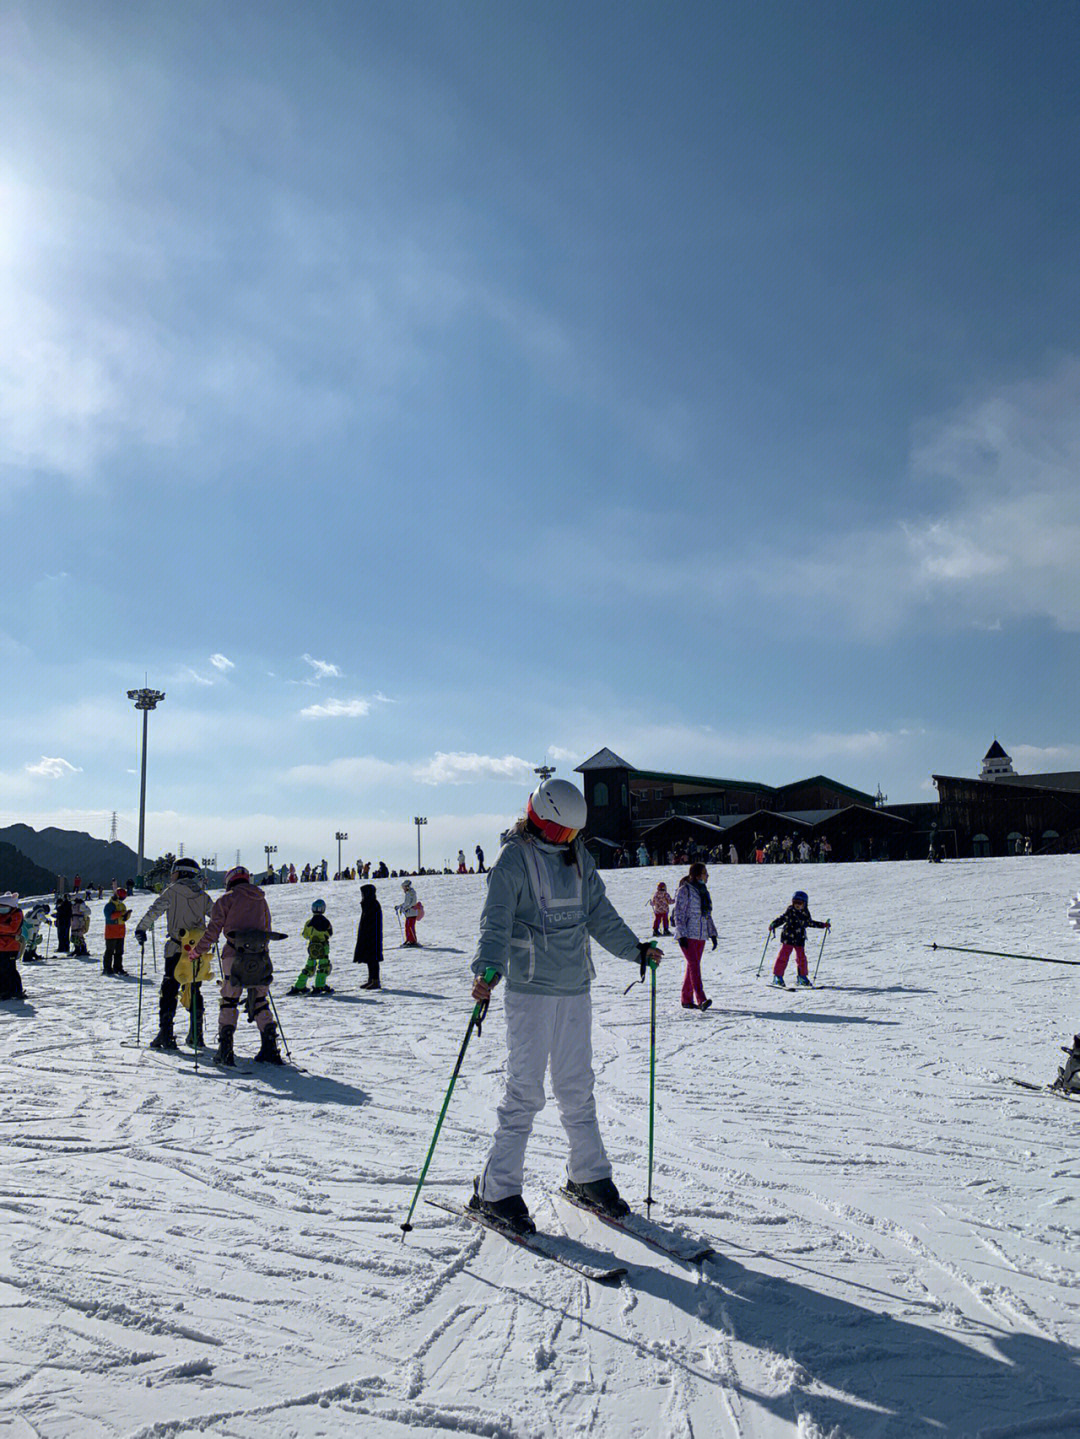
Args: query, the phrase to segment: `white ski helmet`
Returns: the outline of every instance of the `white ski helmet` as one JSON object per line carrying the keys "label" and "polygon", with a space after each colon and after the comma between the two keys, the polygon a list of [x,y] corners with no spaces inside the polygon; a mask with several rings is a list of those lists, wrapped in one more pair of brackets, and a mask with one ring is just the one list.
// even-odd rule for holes
{"label": "white ski helmet", "polygon": [[562,779],[547,779],[530,795],[527,805],[527,817],[546,840],[556,844],[570,844],[587,821],[587,806],[584,797],[574,784]]}

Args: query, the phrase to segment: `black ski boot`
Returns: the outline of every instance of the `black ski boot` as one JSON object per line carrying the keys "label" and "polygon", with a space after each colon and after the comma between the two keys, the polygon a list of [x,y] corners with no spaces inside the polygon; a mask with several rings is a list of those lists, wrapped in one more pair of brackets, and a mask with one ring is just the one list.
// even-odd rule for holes
{"label": "black ski boot", "polygon": [[277,1045],[277,1034],[276,1025],[272,1023],[261,1033],[261,1048],[255,1056],[255,1062],[263,1062],[278,1065],[283,1065],[284,1061]]}
{"label": "black ski boot", "polygon": [[200,996],[195,992],[192,997],[191,1015],[189,1021],[189,1027],[185,1042],[188,1047],[206,1048],[204,1035],[203,1014],[203,1008]]}
{"label": "black ski boot", "polygon": [[536,1232],[536,1226],[530,1215],[522,1195],[511,1195],[495,1201],[488,1201],[481,1198],[478,1191],[478,1181],[474,1181],[474,1192],[469,1203],[469,1208],[478,1212],[495,1223],[513,1232],[521,1234],[532,1234]]}
{"label": "black ski boot", "polygon": [[158,1033],[150,1042],[149,1047],[159,1051],[176,1051],[178,1047],[171,1025],[167,1029],[163,1024]]}
{"label": "black ski boot", "polygon": [[233,1028],[220,1028],[218,1036],[218,1046],[213,1057],[213,1064],[224,1067],[235,1067],[235,1061],[233,1041],[235,1032]]}
{"label": "black ski boot", "polygon": [[1067,1057],[1065,1065],[1060,1068],[1056,1079],[1050,1087],[1066,1093],[1080,1093],[1080,1035],[1076,1035],[1071,1049],[1062,1046],[1063,1050]]}
{"label": "black ski boot", "polygon": [[577,1183],[568,1179],[566,1186],[567,1192],[601,1214],[613,1218],[621,1218],[630,1213],[630,1206],[620,1196],[616,1186],[611,1178],[603,1178],[595,1181]]}

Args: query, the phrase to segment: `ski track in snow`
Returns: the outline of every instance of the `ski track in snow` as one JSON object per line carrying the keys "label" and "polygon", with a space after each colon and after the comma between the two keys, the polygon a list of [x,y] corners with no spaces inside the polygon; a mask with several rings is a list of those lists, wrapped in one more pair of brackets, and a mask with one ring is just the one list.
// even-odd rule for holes
{"label": "ski track in snow", "polygon": [[[1080,1288],[1076,1111],[1008,1084],[1010,1074],[1047,1080],[1080,1018],[1072,970],[927,949],[931,941],[1080,959],[1064,923],[1065,898],[1076,888],[1076,860],[1065,856],[954,863],[716,868],[711,880],[722,944],[703,964],[713,1008],[704,1015],[678,1007],[682,963],[673,938],[660,973],[654,1218],[714,1243],[718,1255],[698,1269],[671,1259],[551,1198],[564,1176],[565,1144],[553,1102],[537,1118],[525,1191],[540,1225],[630,1269],[621,1288],[605,1289],[420,1203],[407,1241],[400,1232],[469,1015],[467,968],[484,888],[480,877],[423,877],[422,951],[387,950],[381,994],[359,993],[366,970],[349,962],[360,897],[351,883],[268,890],[274,923],[293,937],[275,948],[277,1004],[291,1050],[306,1069],[232,1075],[134,1047],[138,981],[107,979],[94,963],[59,957],[25,970],[28,1004],[0,1007],[0,1047],[7,1079],[0,1101],[0,1434],[48,1439],[157,1439],[196,1433],[230,1439],[468,1435],[505,1439],[738,1436],[742,1439],[905,1439],[909,1436],[1080,1436]],[[643,1209],[648,1131],[648,987],[621,993],[635,971],[598,950],[593,1029],[601,1123],[623,1193]],[[428,1191],[465,1199],[486,1152],[505,1054],[498,994],[481,1038],[472,1042],[428,1176]],[[778,992],[756,975],[765,928],[798,884],[809,888],[814,916],[833,919],[816,992]],[[305,955],[299,929],[319,893],[335,926],[333,999],[284,996]],[[611,898],[642,935],[657,878],[673,886],[678,869],[607,874]],[[147,957],[142,1043],[156,1027],[156,980]],[[241,1023],[237,1054],[251,1057],[254,1031]],[[92,953],[101,952],[101,904],[94,906]],[[387,910],[400,890],[392,880],[378,885]]]}

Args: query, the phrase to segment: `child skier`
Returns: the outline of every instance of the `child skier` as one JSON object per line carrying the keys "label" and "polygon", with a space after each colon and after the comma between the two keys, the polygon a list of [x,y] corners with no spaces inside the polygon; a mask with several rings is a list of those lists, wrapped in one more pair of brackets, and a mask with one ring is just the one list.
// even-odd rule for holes
{"label": "child skier", "polygon": [[325,916],[326,903],[320,898],[312,902],[312,916],[301,932],[308,943],[308,959],[289,993],[293,995],[308,994],[307,981],[314,975],[313,995],[329,995],[334,993],[334,989],[328,985],[327,980],[332,968],[329,956],[329,945],[333,932],[331,923]]}
{"label": "child skier", "polygon": [[354,963],[367,963],[368,979],[360,988],[367,989],[381,989],[380,968],[383,951],[383,935],[382,910],[376,896],[376,885],[364,883],[361,887],[361,910],[354,953]]}
{"label": "child skier", "polygon": [[24,917],[20,933],[20,960],[25,963],[40,963],[44,960],[37,952],[42,924],[51,924],[48,904],[38,900]]}
{"label": "child skier", "polygon": [[128,972],[123,968],[123,955],[127,920],[131,914],[125,903],[126,891],[122,888],[116,890],[114,895],[104,906],[105,933],[105,945],[103,961],[103,974],[108,975],[124,975]]}
{"label": "child skier", "polygon": [[24,915],[18,903],[18,895],[12,892],[0,893],[0,1001],[25,999],[25,994],[17,965],[20,946],[20,936]]}
{"label": "child skier", "polygon": [[795,953],[798,973],[796,987],[813,987],[808,972],[808,965],[805,949],[806,930],[811,927],[828,930],[831,926],[829,921],[819,922],[812,919],[808,907],[808,897],[805,891],[797,890],[793,895],[791,904],[785,912],[770,923],[769,933],[773,934],[779,927],[781,931],[781,946],[774,965],[772,984],[785,989],[784,974],[793,948]]}
{"label": "child skier", "polygon": [[[1067,1093],[1080,1093],[1080,1034],[1076,1034],[1071,1049],[1063,1048],[1067,1057],[1051,1087]],[[1071,901],[1068,913],[1069,922],[1075,930],[1080,931],[1080,892]]]}
{"label": "child skier", "polygon": [[686,960],[681,1000],[683,1007],[707,1010],[713,1002],[705,996],[700,967],[706,941],[711,941],[713,950],[717,948],[718,936],[712,913],[712,901],[707,887],[708,873],[706,865],[698,862],[690,865],[688,874],[680,879],[674,909],[675,933]]}
{"label": "child skier", "polygon": [[405,922],[405,937],[402,947],[420,947],[416,935],[416,926],[417,920],[423,918],[423,907],[417,896],[410,880],[406,879],[402,884],[403,895],[401,904],[397,907]]}
{"label": "child skier", "polygon": [[221,933],[227,940],[221,956],[222,975],[218,1041],[213,1063],[227,1067],[235,1067],[234,1037],[238,1019],[238,1001],[244,988],[249,992],[246,1006],[249,1022],[255,1022],[260,1031],[261,1045],[255,1060],[280,1065],[284,1062],[277,1046],[277,1029],[272,1018],[267,997],[273,973],[269,952],[269,940],[273,931],[268,905],[261,889],[253,883],[247,869],[238,865],[226,874],[225,893],[215,902],[206,931],[190,951],[193,962],[208,951]]}
{"label": "child skier", "polygon": [[71,934],[73,954],[78,957],[87,957],[89,953],[86,941],[90,923],[90,909],[80,892],[76,892],[72,901]]}
{"label": "child skier", "polygon": [[665,935],[670,935],[669,920],[669,911],[673,902],[672,897],[668,891],[665,882],[660,881],[649,903],[654,915],[652,935],[657,936],[661,931]]}
{"label": "child skier", "polygon": [[611,905],[593,860],[577,837],[587,817],[586,800],[573,784],[549,778],[529,798],[525,814],[509,833],[489,876],[476,957],[472,963],[474,999],[486,1004],[492,990],[482,977],[489,968],[506,981],[507,1077],[493,1144],[470,1204],[501,1224],[527,1234],[535,1229],[522,1194],[525,1150],[535,1115],[545,1104],[544,1081],[550,1063],[552,1085],[569,1142],[568,1188],[588,1204],[613,1217],[629,1212],[614,1183],[597,1122],[591,1054],[590,937],[614,954],[643,968],[660,960],[655,941],[640,942]]}
{"label": "child skier", "polygon": [[136,925],[135,937],[140,946],[145,946],[148,930],[163,913],[166,918],[167,941],[164,948],[163,975],[159,998],[159,1030],[149,1046],[159,1050],[174,1050],[178,1048],[174,1033],[174,1020],[182,983],[190,983],[191,1023],[187,1042],[203,1047],[203,1006],[200,982],[196,980],[194,967],[189,978],[177,979],[177,964],[182,959],[189,959],[194,937],[201,937],[212,908],[212,902],[205,889],[203,873],[193,858],[179,858],[170,873],[170,883],[153,902]]}

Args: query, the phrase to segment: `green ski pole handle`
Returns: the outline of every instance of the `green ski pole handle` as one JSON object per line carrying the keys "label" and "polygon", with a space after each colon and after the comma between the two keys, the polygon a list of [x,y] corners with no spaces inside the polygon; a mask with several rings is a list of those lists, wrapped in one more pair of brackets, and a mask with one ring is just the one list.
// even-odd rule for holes
{"label": "green ski pole handle", "polygon": [[825,941],[830,931],[830,926],[827,924],[823,932],[821,943],[812,981],[816,983],[817,975],[820,964]]}
{"label": "green ski pole handle", "polygon": [[[410,1206],[406,1219],[401,1225],[403,1239],[412,1228],[411,1222],[431,1161],[456,1082],[461,1069],[469,1042],[475,1028],[478,1035],[482,1032],[482,1023],[488,1007],[489,1000],[477,1000],[474,1006],[454,1068],[434,1133]],[[496,982],[499,976],[495,968],[488,968],[483,975],[484,982],[490,986]]]}
{"label": "green ski pole handle", "polygon": [[767,932],[762,954],[757,973],[757,977],[760,977],[771,937],[773,933],[771,926]]}

